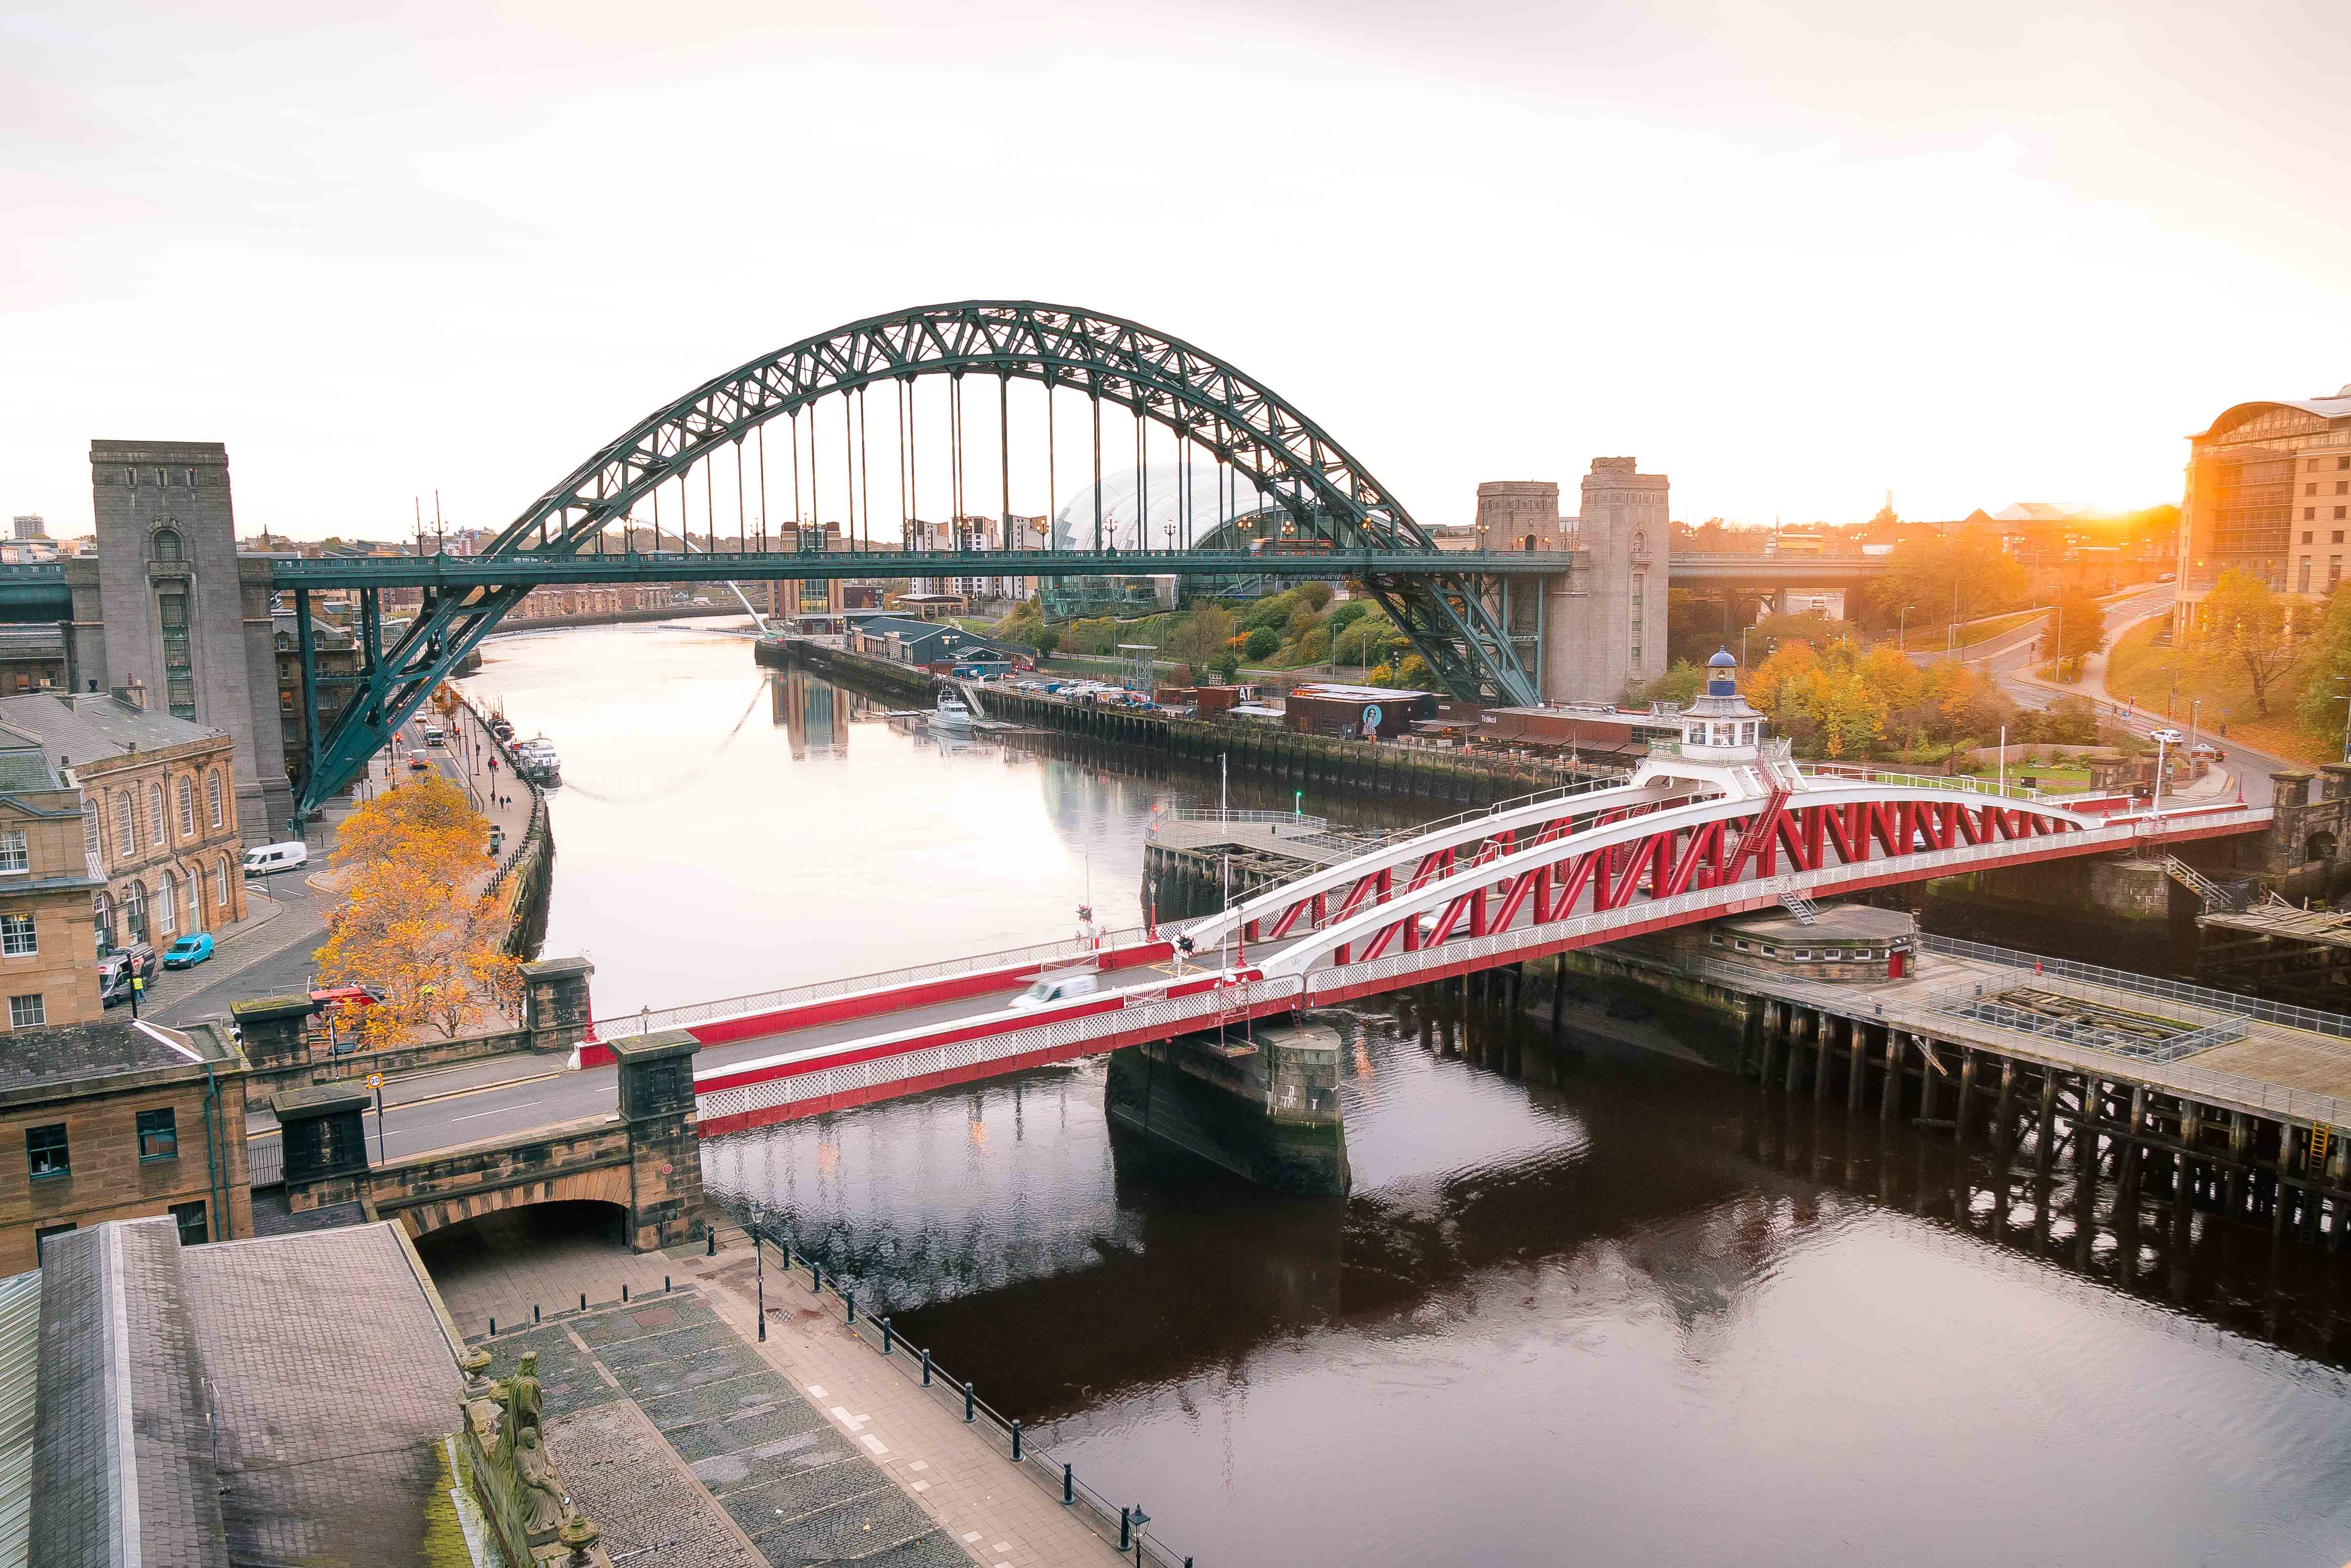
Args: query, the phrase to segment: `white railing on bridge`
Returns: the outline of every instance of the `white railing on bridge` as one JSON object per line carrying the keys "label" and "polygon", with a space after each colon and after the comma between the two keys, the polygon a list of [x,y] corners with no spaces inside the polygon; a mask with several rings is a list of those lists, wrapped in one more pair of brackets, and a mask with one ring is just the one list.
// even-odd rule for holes
{"label": "white railing on bridge", "polygon": [[1841,781],[1881,783],[1913,788],[1952,791],[2029,802],[2047,801],[2063,804],[2048,792],[2010,782],[1963,775],[1925,775],[1893,772],[1863,764],[1845,764],[1818,762],[1802,764],[1802,771],[1808,778],[1836,779]]}
{"label": "white railing on bridge", "polygon": [[714,1000],[660,1010],[646,1009],[592,1022],[594,1041],[631,1038],[648,1033],[759,1013],[866,991],[880,990],[994,970],[1068,960],[1092,960],[1099,954],[1150,940],[1147,930],[1137,928],[1105,933],[1099,939],[1077,938]]}

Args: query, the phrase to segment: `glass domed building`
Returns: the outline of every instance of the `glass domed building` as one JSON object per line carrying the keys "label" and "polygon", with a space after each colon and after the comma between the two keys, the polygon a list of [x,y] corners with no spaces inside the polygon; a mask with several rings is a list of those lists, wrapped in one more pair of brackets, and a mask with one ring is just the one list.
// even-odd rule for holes
{"label": "glass domed building", "polygon": [[[1105,475],[1101,487],[1102,544],[1123,550],[1207,545],[1227,517],[1257,511],[1271,502],[1247,476],[1206,459],[1195,459],[1187,466],[1167,462]],[[1092,549],[1096,514],[1095,486],[1088,483],[1055,511],[1050,525],[1053,549]]]}

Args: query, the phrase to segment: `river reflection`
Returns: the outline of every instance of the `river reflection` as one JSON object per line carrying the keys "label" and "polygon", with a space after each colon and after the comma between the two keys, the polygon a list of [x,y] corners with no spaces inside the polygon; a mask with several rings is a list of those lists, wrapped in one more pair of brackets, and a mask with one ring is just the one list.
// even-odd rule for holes
{"label": "river reflection", "polygon": [[[1112,1138],[1100,1064],[1076,1064],[709,1141],[705,1175],[720,1201],[765,1211],[1105,1493],[1146,1506],[1164,1536],[1207,1564],[1660,1563],[2339,1563],[2351,1554],[2351,1381],[2341,1373],[2343,1261],[2202,1216],[2174,1232],[2159,1202],[2118,1210],[2110,1190],[1948,1144],[1657,1056],[1552,1056],[1540,1036],[1487,1035],[1415,994],[1345,1019],[1350,1198],[1281,1199]],[[946,755],[875,721],[860,698],[744,679],[748,649],[637,632],[611,639],[632,660],[590,693],[560,651],[496,655],[482,680],[565,748],[553,952],[590,946],[621,1007],[710,992],[714,963],[742,970],[745,989],[1061,933],[1091,849],[1098,908],[1132,919],[1143,826],[1152,805],[1198,796],[1203,780],[1139,780],[1032,750]],[[662,784],[652,802],[620,806],[631,772]],[[729,729],[753,699],[770,704],[747,730]]]}

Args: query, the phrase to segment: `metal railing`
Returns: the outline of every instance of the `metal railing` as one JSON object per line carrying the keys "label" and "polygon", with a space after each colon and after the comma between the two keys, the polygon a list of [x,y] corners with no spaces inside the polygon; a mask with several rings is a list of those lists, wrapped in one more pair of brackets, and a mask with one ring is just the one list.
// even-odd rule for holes
{"label": "metal railing", "polygon": [[[804,1289],[820,1302],[830,1295],[832,1311],[854,1335],[880,1355],[940,1407],[956,1416],[1023,1477],[1056,1501],[1121,1556],[1149,1568],[1192,1568],[1193,1559],[1177,1552],[1148,1529],[1148,1515],[1137,1522],[1138,1505],[1118,1505],[1077,1477],[1074,1467],[1031,1439],[1019,1423],[980,1399],[970,1383],[951,1376],[927,1351],[895,1333],[889,1316],[859,1310],[854,1293],[841,1293],[838,1273],[828,1274],[821,1261],[795,1249],[789,1238],[766,1231],[756,1220],[745,1229],[776,1251],[785,1288]],[[793,1275],[794,1265],[806,1273],[805,1280]]]}
{"label": "metal railing", "polygon": [[693,1003],[595,1020],[590,1025],[595,1041],[633,1037],[643,1033],[771,1011],[808,1002],[991,970],[1089,956],[1150,940],[1150,933],[1141,927],[1104,933],[1099,940],[1076,938]]}
{"label": "metal railing", "polygon": [[[2085,1073],[2111,1074],[2126,1065],[2149,1086],[2219,1105],[2231,1105],[2266,1112],[2282,1119],[2337,1127],[2351,1127],[2351,1099],[2294,1087],[2221,1070],[2127,1055],[2079,1043],[2002,1030],[1994,1023],[1975,1023],[1986,1033],[2014,1033],[2033,1056]],[[1899,1021],[1913,1033],[1937,1034],[1954,1045],[1953,1023],[1976,1022],[1857,995],[1849,987],[1790,981],[1721,961],[1704,960],[1697,966],[1698,972],[1733,981],[1748,989],[1813,1005],[1840,1016]],[[1946,940],[1921,936],[1922,943]],[[2011,955],[2032,961],[2033,954]]]}
{"label": "metal railing", "polygon": [[1984,944],[1921,933],[1917,940],[1923,950],[2033,971],[2037,975],[2076,980],[2149,998],[2239,1016],[2296,1030],[2351,1041],[2351,1016],[2262,1000],[2183,982]]}
{"label": "metal railing", "polygon": [[273,1136],[247,1140],[248,1183],[251,1189],[257,1189],[282,1185],[284,1180],[282,1137]]}
{"label": "metal railing", "polygon": [[1179,807],[1156,814],[1148,829],[1155,832],[1161,822],[1204,822],[1248,826],[1251,825],[1294,826],[1302,832],[1323,832],[1330,827],[1328,817],[1268,810],[1222,811],[1213,807]]}
{"label": "metal railing", "polygon": [[1893,772],[1863,764],[1810,763],[1802,768],[1807,778],[1833,778],[1892,784],[1923,789],[1944,790],[2036,802],[2050,798],[2044,791],[2011,783],[2003,786],[2000,780],[1977,778],[1970,775],[1925,775]]}

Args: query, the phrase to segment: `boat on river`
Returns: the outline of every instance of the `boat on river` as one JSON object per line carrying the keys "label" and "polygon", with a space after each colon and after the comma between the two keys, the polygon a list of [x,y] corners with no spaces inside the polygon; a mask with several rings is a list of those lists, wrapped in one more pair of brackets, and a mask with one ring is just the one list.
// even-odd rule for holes
{"label": "boat on river", "polygon": [[935,727],[949,730],[968,730],[975,723],[971,709],[960,696],[951,691],[942,690],[938,695],[932,721]]}
{"label": "boat on river", "polygon": [[529,783],[543,786],[560,784],[560,759],[551,742],[541,735],[516,743],[513,748],[515,771]]}

